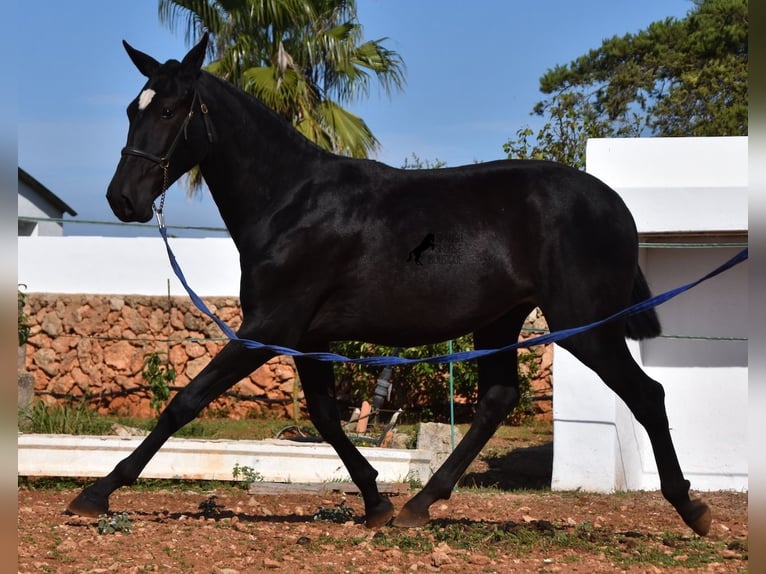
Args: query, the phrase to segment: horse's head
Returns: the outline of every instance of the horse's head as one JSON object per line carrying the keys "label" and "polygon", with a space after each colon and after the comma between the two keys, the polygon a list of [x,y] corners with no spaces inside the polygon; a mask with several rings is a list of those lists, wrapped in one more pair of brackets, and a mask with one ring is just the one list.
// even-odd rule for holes
{"label": "horse's head", "polygon": [[130,124],[125,148],[107,192],[107,198],[114,213],[122,221],[147,221],[151,219],[153,202],[179,177],[201,161],[212,137],[206,114],[207,110],[200,98],[196,84],[199,77],[207,43],[207,34],[198,42],[181,61],[170,60],[163,64],[123,42],[129,56],[138,69],[148,80],[137,97],[128,105],[127,112]]}

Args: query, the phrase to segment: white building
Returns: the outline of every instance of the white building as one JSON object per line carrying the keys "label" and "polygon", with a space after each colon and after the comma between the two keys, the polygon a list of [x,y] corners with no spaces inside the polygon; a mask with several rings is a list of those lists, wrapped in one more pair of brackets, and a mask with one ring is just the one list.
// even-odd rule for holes
{"label": "white building", "polygon": [[[727,138],[671,138],[597,139],[588,141],[586,169],[618,191],[635,217],[641,243],[640,262],[655,295],[702,277],[739,252],[748,239],[748,154],[746,137]],[[696,490],[748,490],[747,446],[748,324],[747,261],[657,307],[664,337],[631,344],[632,352],[649,376],[663,384],[671,432],[685,476]],[[647,434],[620,399],[593,373],[562,348],[556,346],[553,364],[554,390],[554,459],[552,489],[581,489],[592,491],[659,489],[659,478]]]}
{"label": "white building", "polygon": [[[78,215],[73,209],[46,187],[19,166],[18,171],[18,236],[36,236],[40,235],[57,236],[63,235],[63,225],[60,220],[65,213],[74,216]],[[55,220],[53,221],[38,221],[42,218]]]}

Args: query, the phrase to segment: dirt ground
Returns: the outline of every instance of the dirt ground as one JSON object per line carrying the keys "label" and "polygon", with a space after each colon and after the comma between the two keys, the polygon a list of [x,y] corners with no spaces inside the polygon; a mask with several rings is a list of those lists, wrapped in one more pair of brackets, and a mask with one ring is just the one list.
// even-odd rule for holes
{"label": "dirt ground", "polygon": [[[715,511],[710,536],[701,539],[688,530],[656,492],[604,495],[580,493],[512,492],[468,489],[455,492],[450,500],[432,506],[432,524],[420,529],[401,529],[389,526],[373,531],[361,524],[362,503],[356,496],[324,495],[253,496],[239,488],[168,490],[121,489],[112,496],[113,521],[125,511],[132,531],[99,534],[99,520],[66,515],[63,510],[77,490],[33,490],[23,486],[18,493],[18,572],[93,573],[188,572],[226,574],[253,572],[298,573],[381,573],[436,572],[486,573],[571,572],[597,573],[696,572],[730,573],[747,571],[747,495],[740,493],[706,493],[705,497]],[[342,506],[350,508],[353,518],[336,523],[330,519]],[[406,497],[395,496],[392,501],[400,509]]]}
{"label": "dirt ground", "polygon": [[[362,524],[363,503],[356,495],[337,493],[323,494],[251,495],[243,484],[184,483],[122,488],[111,496],[111,515],[100,520],[69,515],[64,509],[80,488],[52,489],[25,482],[18,489],[18,573],[99,573],[186,572],[219,574],[270,573],[359,573],[392,574],[419,572],[500,573],[651,573],[662,572],[735,573],[748,571],[747,493],[718,492],[701,494],[712,508],[713,521],[709,535],[703,539],[687,528],[659,492],[636,492],[608,495],[578,492],[549,492],[553,443],[536,439],[512,444],[494,437],[466,474],[450,499],[433,504],[429,526],[406,530],[390,526],[372,531]],[[391,496],[397,510],[410,495]],[[106,532],[111,524],[117,532]]]}

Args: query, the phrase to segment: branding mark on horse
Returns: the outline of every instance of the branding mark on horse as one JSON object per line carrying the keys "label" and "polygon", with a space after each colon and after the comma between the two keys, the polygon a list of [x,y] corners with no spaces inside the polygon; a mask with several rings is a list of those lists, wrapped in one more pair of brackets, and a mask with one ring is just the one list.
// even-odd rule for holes
{"label": "branding mark on horse", "polygon": [[142,91],[140,95],[138,104],[139,110],[144,110],[151,102],[156,93],[153,89],[147,89]]}
{"label": "branding mark on horse", "polygon": [[[418,265],[460,265],[464,259],[465,247],[464,236],[462,232],[448,231],[450,232],[438,232],[440,241],[436,241],[436,233],[432,232],[427,234],[417,247],[410,251],[407,260],[408,262],[413,261]],[[429,250],[433,252],[424,258],[424,253]]]}
{"label": "branding mark on horse", "polygon": [[422,265],[420,258],[424,251],[431,249],[435,249],[435,237],[434,233],[428,233],[420,243],[419,245],[409,252],[407,260],[408,262],[414,260],[415,264]]}

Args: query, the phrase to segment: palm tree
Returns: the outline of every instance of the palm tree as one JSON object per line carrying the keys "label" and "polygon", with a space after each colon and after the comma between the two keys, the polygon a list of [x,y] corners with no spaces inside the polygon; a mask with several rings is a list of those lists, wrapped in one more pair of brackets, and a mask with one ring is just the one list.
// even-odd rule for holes
{"label": "palm tree", "polygon": [[183,24],[187,43],[195,42],[204,28],[211,34],[211,62],[206,69],[254,95],[292,123],[296,129],[325,149],[354,157],[367,157],[378,148],[379,142],[361,118],[344,109],[343,105],[368,95],[373,77],[386,93],[401,89],[404,83],[404,65],[399,55],[383,46],[386,38],[363,42],[362,27],[357,18],[355,0],[159,0],[159,20],[174,29]]}

